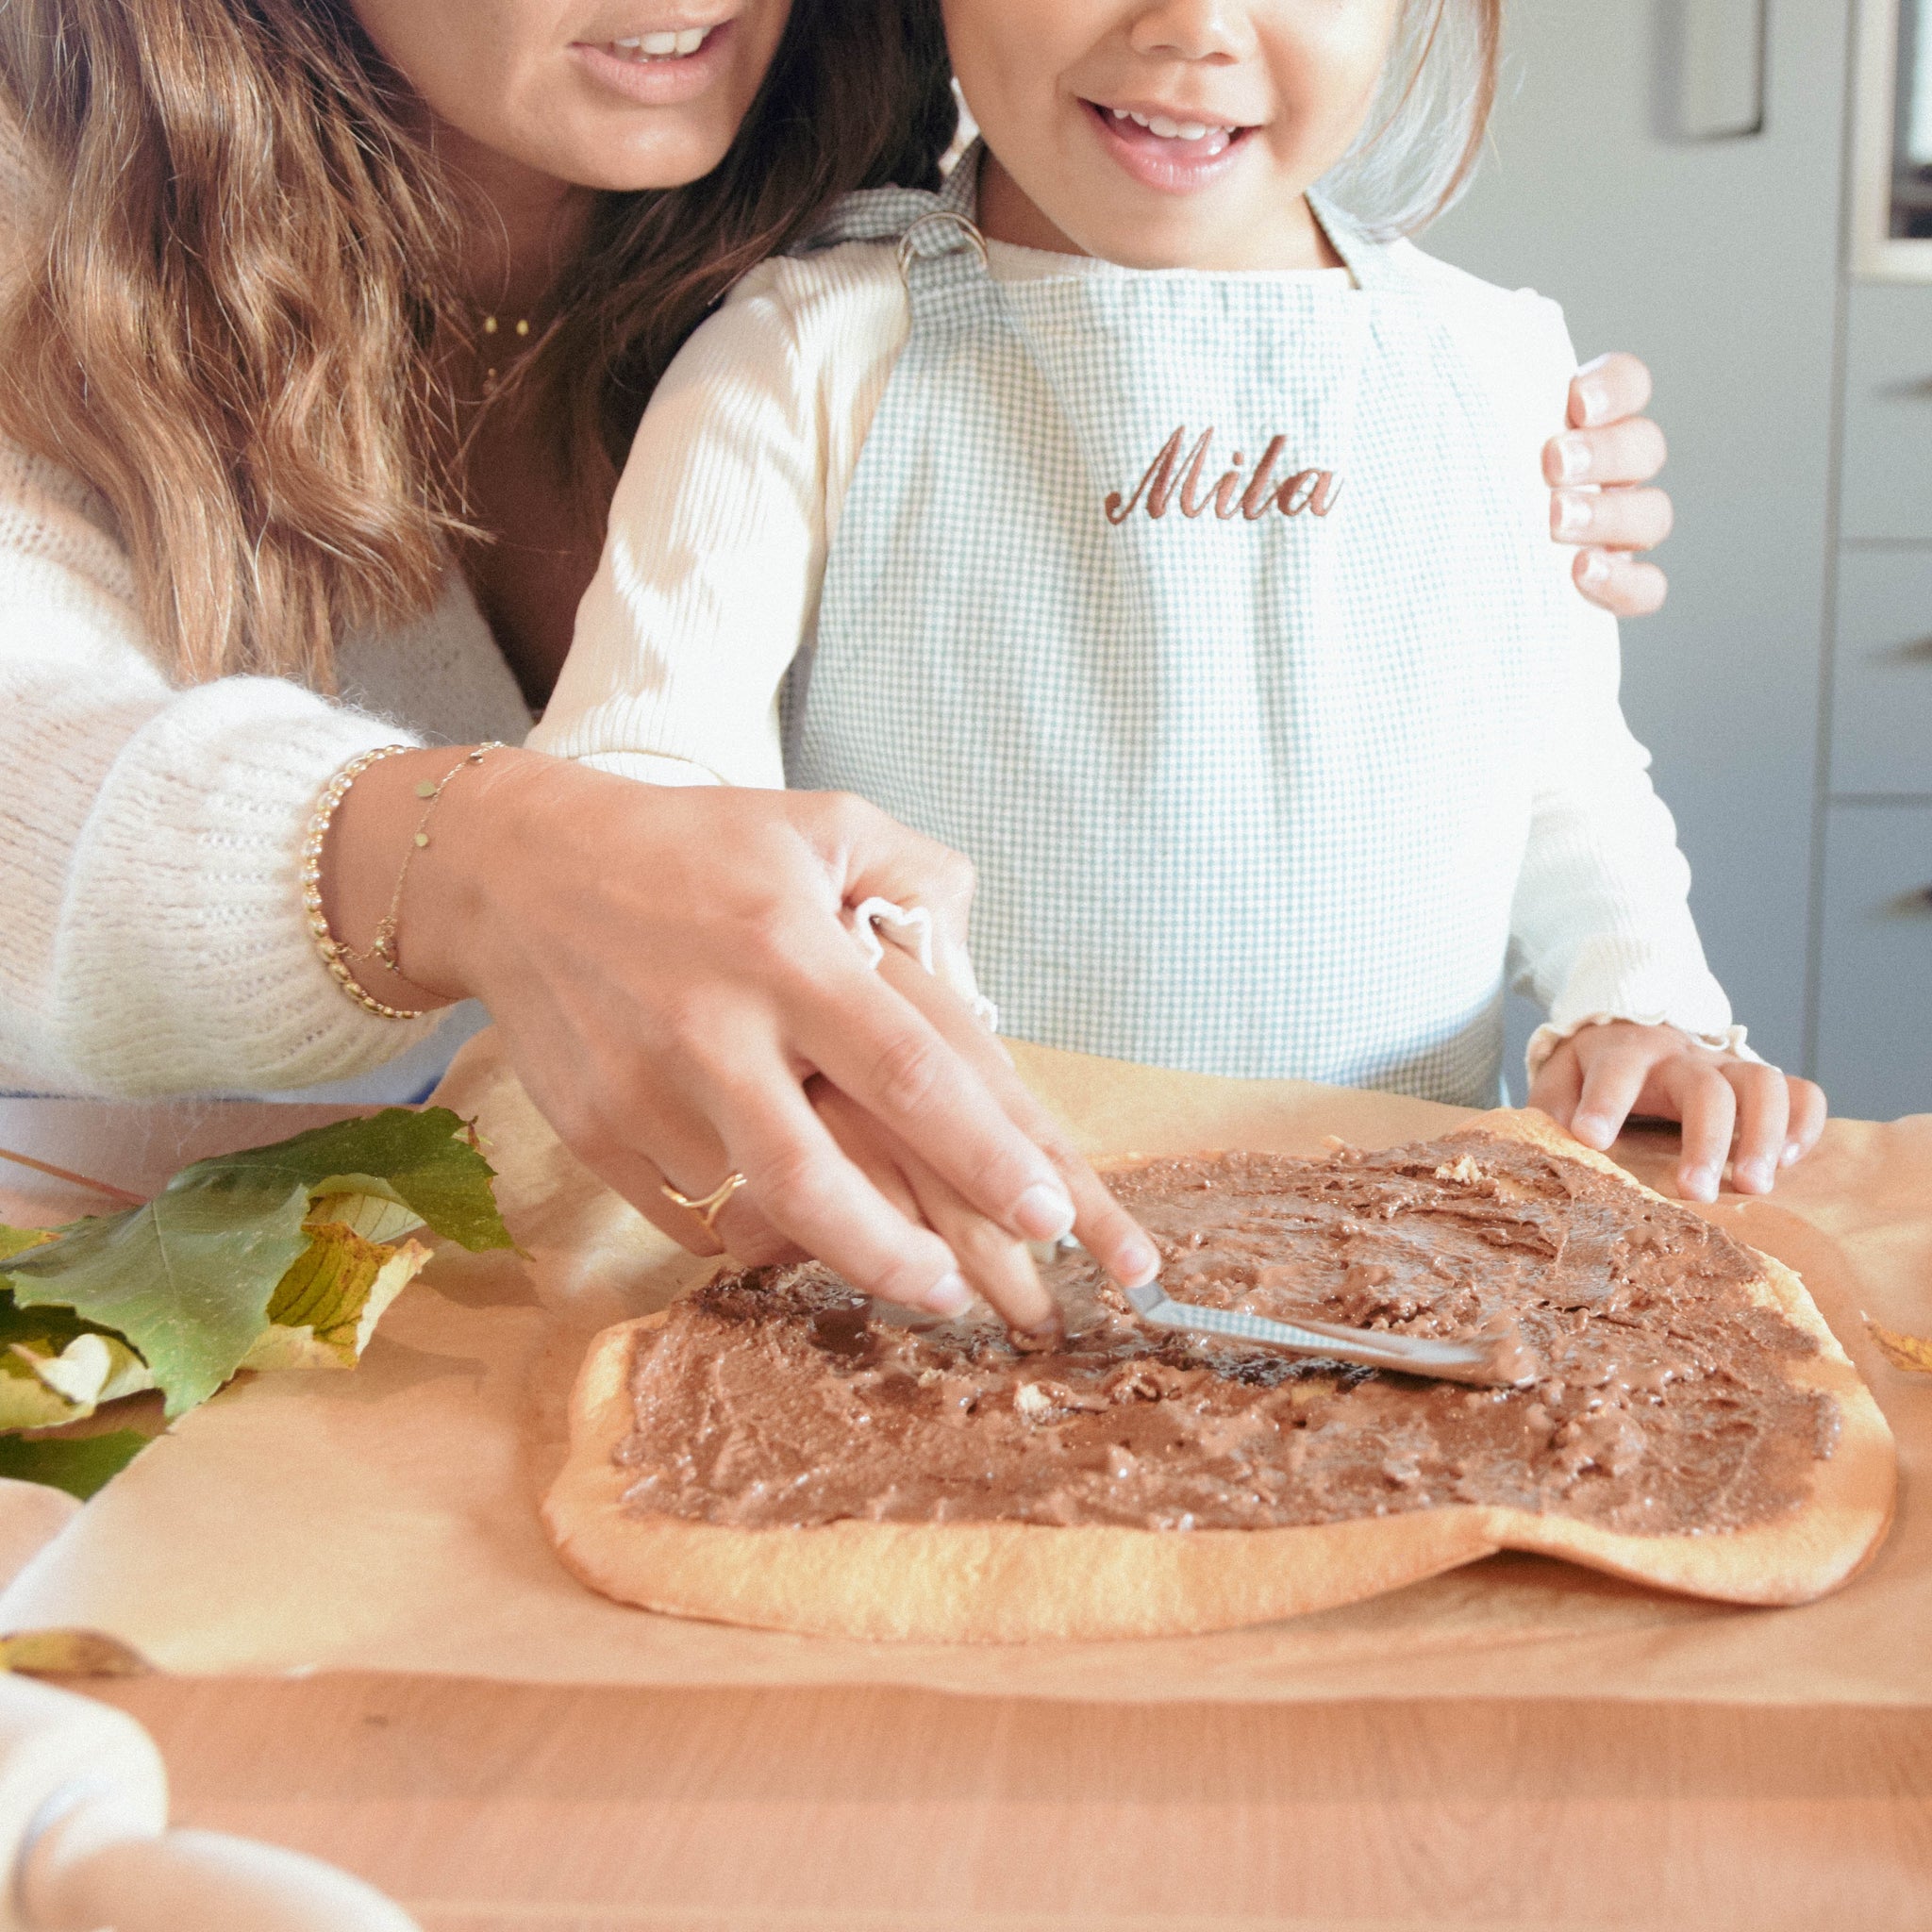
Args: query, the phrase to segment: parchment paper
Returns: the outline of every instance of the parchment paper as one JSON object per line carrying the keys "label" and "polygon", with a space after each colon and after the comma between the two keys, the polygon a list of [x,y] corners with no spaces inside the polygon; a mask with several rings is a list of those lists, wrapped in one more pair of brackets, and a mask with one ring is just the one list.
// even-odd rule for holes
{"label": "parchment paper", "polygon": [[[1900,1518],[1875,1562],[1837,1597],[1797,1610],[1744,1610],[1669,1597],[1541,1559],[1502,1557],[1369,1603],[1257,1629],[1170,1641],[991,1649],[848,1644],[680,1622],[611,1605],[581,1590],[552,1559],[531,1506],[560,1457],[561,1395],[589,1336],[608,1322],[661,1304],[695,1267],[582,1172],[545,1130],[483,1036],[466,1050],[441,1097],[478,1118],[503,1173],[504,1207],[529,1259],[443,1257],[393,1307],[360,1371],[251,1379],[189,1418],[70,1523],[0,1597],[0,1632],[78,1627],[112,1634],[162,1670],[200,1674],[380,1670],[526,1681],[697,1686],[895,1684],[974,1693],[1140,1701],[1491,1696],[1766,1703],[1932,1704],[1932,1530],[1916,1494],[1932,1461],[1932,1380],[1914,1382],[1884,1365],[1865,1337],[1859,1309],[1899,1328],[1932,1325],[1932,1116],[1884,1126],[1835,1123],[1820,1154],[1786,1177],[1774,1205],[1728,1197],[1711,1218],[1797,1268],[1876,1392],[1899,1438],[1904,1474]],[[1372,1146],[1431,1134],[1461,1117],[1425,1103],[1291,1084],[1218,1081],[1022,1049],[1022,1068],[1094,1152],[1241,1146],[1314,1153],[1330,1134]],[[1643,1178],[1663,1179],[1673,1140],[1635,1135],[1619,1151]]]}

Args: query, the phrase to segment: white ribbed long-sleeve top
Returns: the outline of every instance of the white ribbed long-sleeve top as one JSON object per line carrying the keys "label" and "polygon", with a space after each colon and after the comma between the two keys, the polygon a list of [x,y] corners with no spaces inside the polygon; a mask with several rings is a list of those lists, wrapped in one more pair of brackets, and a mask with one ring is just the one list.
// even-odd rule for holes
{"label": "white ribbed long-sleeve top", "polygon": [[[600,568],[580,608],[573,649],[532,746],[650,782],[783,785],[777,694],[789,665],[812,630],[828,554],[853,472],[911,324],[906,289],[891,246],[857,244],[762,265],[687,345],[652,399],[619,487]],[[1569,688],[1549,694],[1547,756],[1512,920],[1512,978],[1550,1014],[1531,1047],[1532,1065],[1578,1026],[1610,1017],[1674,1024],[1712,1041],[1742,1046],[1724,994],[1708,970],[1688,906],[1689,869],[1620,707],[1618,625],[1568,585],[1572,551],[1551,543],[1548,568],[1564,575]],[[1547,520],[1541,446],[1563,427],[1575,358],[1558,308],[1529,291],[1505,292],[1400,243],[1408,269],[1426,280],[1518,455],[1524,516]],[[1125,270],[993,243],[990,266],[999,278]]]}

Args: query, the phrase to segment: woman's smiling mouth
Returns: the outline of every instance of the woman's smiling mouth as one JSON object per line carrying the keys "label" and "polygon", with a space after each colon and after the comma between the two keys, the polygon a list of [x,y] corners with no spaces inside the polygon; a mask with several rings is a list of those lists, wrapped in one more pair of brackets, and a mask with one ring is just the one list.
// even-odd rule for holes
{"label": "woman's smiling mouth", "polygon": [[592,76],[605,87],[642,106],[672,106],[694,98],[708,88],[723,70],[738,24],[734,18],[704,25],[689,25],[636,32],[598,42],[576,42],[571,50]]}

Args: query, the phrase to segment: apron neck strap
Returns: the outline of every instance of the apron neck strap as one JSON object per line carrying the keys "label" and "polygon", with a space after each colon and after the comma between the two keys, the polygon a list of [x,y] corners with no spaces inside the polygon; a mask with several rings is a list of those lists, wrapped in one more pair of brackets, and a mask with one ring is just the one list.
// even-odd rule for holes
{"label": "apron neck strap", "polygon": [[1309,190],[1307,196],[1311,212],[1360,291],[1380,292],[1401,285],[1403,278],[1385,245],[1372,241],[1354,218],[1317,190]]}
{"label": "apron neck strap", "polygon": [[[849,194],[816,231],[791,251],[805,255],[853,242],[896,242],[901,271],[909,282],[931,280],[935,272],[946,282],[987,274],[987,243],[977,223],[980,175],[987,152],[983,140],[974,142],[937,192],[890,187]],[[1406,280],[1385,245],[1371,240],[1357,221],[1317,190],[1307,194],[1310,210],[1360,290],[1378,292],[1403,286]]]}

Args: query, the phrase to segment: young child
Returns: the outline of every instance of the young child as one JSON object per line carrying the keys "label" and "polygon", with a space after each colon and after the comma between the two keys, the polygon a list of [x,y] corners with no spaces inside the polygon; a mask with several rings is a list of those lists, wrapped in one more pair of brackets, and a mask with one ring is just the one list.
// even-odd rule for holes
{"label": "young child", "polygon": [[956,74],[983,136],[937,196],[891,190],[857,196],[807,254],[757,270],[684,350],[644,417],[562,679],[534,745],[647,780],[851,790],[975,860],[974,960],[1011,1033],[1062,1047],[1217,1074],[1367,1085],[1480,1107],[1498,1099],[1505,984],[1532,991],[1551,1016],[1530,1050],[1535,1099],[1605,1146],[1633,1107],[1685,1121],[1684,1191],[1712,1197],[1738,1123],[1737,1184],[1759,1192],[1823,1128],[1823,1095],[1755,1060],[1707,966],[1687,906],[1688,871],[1619,707],[1616,625],[1580,600],[1549,530],[1536,452],[1561,423],[1575,359],[1554,305],[1486,286],[1397,240],[1452,199],[1477,153],[1495,78],[1497,0],[943,0]]}

